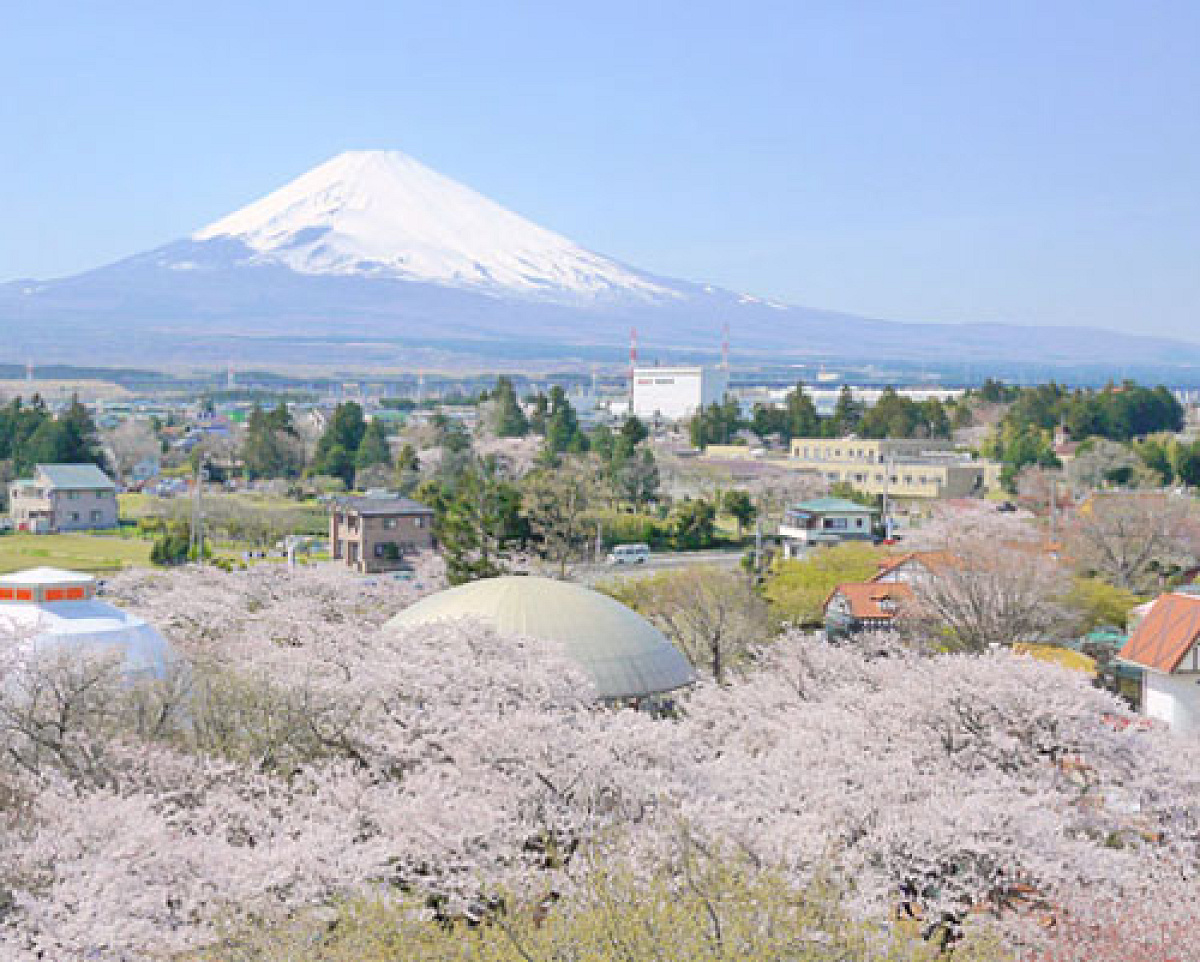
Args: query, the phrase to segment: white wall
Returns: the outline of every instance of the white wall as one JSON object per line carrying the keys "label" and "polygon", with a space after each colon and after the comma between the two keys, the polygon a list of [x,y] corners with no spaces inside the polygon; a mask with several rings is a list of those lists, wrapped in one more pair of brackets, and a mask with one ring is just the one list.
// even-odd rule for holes
{"label": "white wall", "polygon": [[1143,675],[1143,711],[1147,716],[1166,722],[1174,729],[1181,732],[1200,732],[1200,674],[1166,675],[1146,670]]}
{"label": "white wall", "polygon": [[681,367],[650,367],[634,369],[633,413],[640,417],[652,417],[656,415],[672,419],[689,417],[700,408],[722,401],[728,386],[728,373],[719,368]]}

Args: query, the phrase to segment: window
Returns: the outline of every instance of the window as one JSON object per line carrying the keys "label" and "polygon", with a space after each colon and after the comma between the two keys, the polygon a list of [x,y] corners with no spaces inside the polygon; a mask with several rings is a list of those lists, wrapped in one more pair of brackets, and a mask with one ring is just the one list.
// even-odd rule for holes
{"label": "window", "polygon": [[79,512],[70,512],[69,517],[72,522],[79,522],[80,518]]}
{"label": "window", "polygon": [[102,518],[102,512],[99,510],[92,510],[90,513],[90,520],[93,522],[100,522]]}
{"label": "window", "polygon": [[398,525],[398,519],[393,517],[383,518],[383,528],[388,530],[395,529]]}
{"label": "window", "polygon": [[420,528],[424,528],[426,525],[426,521],[427,519],[423,516],[417,516],[414,520],[415,527]]}
{"label": "window", "polygon": [[855,519],[855,527],[862,529],[863,525],[863,520],[861,517]]}
{"label": "window", "polygon": [[835,518],[825,518],[823,525],[825,529],[834,530],[844,530],[848,528],[848,519],[844,517],[837,517]]}

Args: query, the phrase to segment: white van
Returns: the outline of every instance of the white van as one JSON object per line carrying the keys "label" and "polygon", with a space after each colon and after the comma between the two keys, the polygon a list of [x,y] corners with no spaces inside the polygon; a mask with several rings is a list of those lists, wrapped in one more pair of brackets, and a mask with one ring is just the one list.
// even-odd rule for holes
{"label": "white van", "polygon": [[650,558],[650,548],[645,544],[616,545],[608,554],[606,560],[608,565],[640,564],[644,563]]}

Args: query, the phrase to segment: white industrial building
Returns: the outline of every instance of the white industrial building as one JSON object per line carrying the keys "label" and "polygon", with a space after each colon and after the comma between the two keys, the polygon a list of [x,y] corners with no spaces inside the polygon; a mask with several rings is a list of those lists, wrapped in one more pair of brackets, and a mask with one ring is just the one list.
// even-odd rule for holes
{"label": "white industrial building", "polygon": [[632,378],[633,382],[632,399],[633,414],[642,418],[660,417],[674,420],[692,416],[700,409],[723,400],[728,389],[728,372],[724,368],[695,366],[691,367],[654,367],[634,368]]}

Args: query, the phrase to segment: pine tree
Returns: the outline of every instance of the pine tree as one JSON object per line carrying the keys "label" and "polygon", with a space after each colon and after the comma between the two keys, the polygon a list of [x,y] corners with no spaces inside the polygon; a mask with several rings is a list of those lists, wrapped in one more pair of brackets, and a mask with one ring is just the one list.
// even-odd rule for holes
{"label": "pine tree", "polygon": [[391,463],[391,452],[383,422],[377,418],[373,418],[368,424],[358,447],[355,457],[355,465],[356,471],[378,465],[385,465]]}
{"label": "pine tree", "polygon": [[325,431],[318,442],[311,470],[313,475],[323,475],[340,478],[348,488],[353,487],[356,455],[366,430],[366,424],[361,406],[354,402],[346,402],[337,406]]}
{"label": "pine tree", "polygon": [[491,396],[493,407],[493,428],[497,437],[524,437],[530,430],[529,422],[521,408],[511,381],[508,377],[499,377]]}

